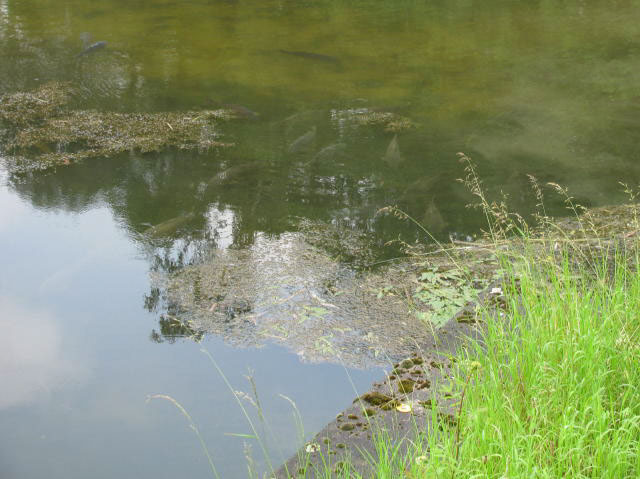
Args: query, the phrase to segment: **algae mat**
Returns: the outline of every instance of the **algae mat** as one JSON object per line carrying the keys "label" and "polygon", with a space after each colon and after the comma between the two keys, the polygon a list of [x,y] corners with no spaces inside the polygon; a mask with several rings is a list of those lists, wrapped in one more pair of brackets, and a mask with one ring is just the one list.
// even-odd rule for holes
{"label": "algae mat", "polygon": [[231,145],[220,140],[221,135],[218,126],[221,122],[236,117],[232,111],[223,109],[176,112],[135,113],[103,112],[92,110],[75,110],[70,108],[75,92],[72,85],[54,82],[42,86],[34,91],[9,94],[0,97],[0,119],[6,125],[2,139],[9,157],[19,169],[39,169],[69,164],[86,158],[111,156],[128,151],[136,151],[142,153],[157,152],[170,148],[207,150],[211,148]]}

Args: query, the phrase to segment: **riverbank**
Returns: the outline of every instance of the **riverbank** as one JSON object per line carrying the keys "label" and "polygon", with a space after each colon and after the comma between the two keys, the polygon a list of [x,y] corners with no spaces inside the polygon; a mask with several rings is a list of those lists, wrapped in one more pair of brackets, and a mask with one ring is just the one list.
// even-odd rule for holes
{"label": "riverbank", "polygon": [[[298,469],[294,469],[295,459],[287,464],[288,472],[304,477],[379,478],[472,477],[637,477],[640,472],[640,352],[640,290],[637,205],[588,210],[582,215],[547,223],[545,233],[492,242],[504,275],[500,285],[491,288],[501,301],[481,301],[473,314],[481,330],[480,337],[457,341],[454,355],[445,347],[440,350],[447,367],[429,368],[431,376],[428,398],[421,389],[407,393],[393,386],[398,364],[381,386],[388,387],[388,411],[381,422],[367,411],[366,399],[380,390],[379,386],[340,415],[297,455]],[[331,433],[361,414],[370,442],[354,440],[336,443]],[[458,313],[443,329],[449,328],[471,313]]]}

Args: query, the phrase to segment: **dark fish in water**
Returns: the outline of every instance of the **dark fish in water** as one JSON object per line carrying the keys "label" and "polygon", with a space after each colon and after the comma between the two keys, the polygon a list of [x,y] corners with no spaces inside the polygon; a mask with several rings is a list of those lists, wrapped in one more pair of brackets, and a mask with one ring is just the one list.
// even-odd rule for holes
{"label": "dark fish in water", "polygon": [[205,102],[205,104],[207,107],[219,109],[225,109],[229,111],[239,118],[252,119],[257,119],[261,114],[250,109],[245,106],[239,104],[229,103],[224,103],[209,97]]}
{"label": "dark fish in water", "polygon": [[421,220],[421,224],[429,231],[432,233],[440,233],[447,227],[447,223],[442,216],[440,210],[436,207],[433,196]]}
{"label": "dark fish in water", "polygon": [[307,110],[293,114],[286,118],[273,124],[279,127],[284,126],[285,136],[289,139],[296,138],[313,125],[326,120],[327,110]]}
{"label": "dark fish in water", "polygon": [[234,166],[226,169],[212,177],[207,183],[208,187],[221,185],[246,173],[263,167],[265,163],[258,161],[254,161],[247,163]]}
{"label": "dark fish in water", "polygon": [[172,234],[174,232],[180,227],[189,222],[196,217],[194,213],[188,213],[188,214],[170,219],[166,221],[156,225],[150,227],[143,232],[143,235],[156,238]]}
{"label": "dark fish in water", "polygon": [[243,118],[250,119],[254,119],[259,118],[260,114],[242,105],[234,104],[222,104],[222,107],[230,111],[238,117]]}
{"label": "dark fish in water", "polygon": [[346,156],[345,153],[347,147],[346,143],[338,142],[325,147],[320,150],[306,165],[311,165],[318,162],[322,162],[333,161],[344,158]]}
{"label": "dark fish in water", "polygon": [[337,57],[321,54],[311,52],[299,51],[292,51],[281,49],[280,48],[279,52],[284,54],[296,56],[309,59],[333,63],[338,63],[341,61]]}
{"label": "dark fish in water", "polygon": [[107,46],[107,42],[105,41],[99,41],[97,42],[92,44],[87,47],[81,52],[76,56],[77,58],[82,57],[103,49]]}

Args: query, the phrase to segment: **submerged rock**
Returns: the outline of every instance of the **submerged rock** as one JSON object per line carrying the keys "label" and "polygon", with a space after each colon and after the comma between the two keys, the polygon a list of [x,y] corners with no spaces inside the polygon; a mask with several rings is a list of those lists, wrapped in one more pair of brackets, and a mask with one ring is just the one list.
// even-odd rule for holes
{"label": "submerged rock", "polygon": [[[390,358],[399,360],[433,342],[433,329],[426,326],[416,313],[429,311],[430,306],[414,298],[417,272],[409,262],[374,271],[356,272],[320,240],[317,228],[298,233],[286,233],[276,237],[259,236],[251,248],[215,250],[201,262],[165,276],[156,276],[155,282],[175,310],[183,312],[181,318],[197,331],[219,335],[235,345],[260,345],[270,341],[275,341],[295,351],[301,360],[313,362],[328,361],[351,367],[367,367],[387,364]],[[416,371],[412,369],[408,373],[415,389],[423,386],[420,378],[411,379]],[[401,386],[409,391],[409,382]],[[415,362],[407,366],[414,368]]]}

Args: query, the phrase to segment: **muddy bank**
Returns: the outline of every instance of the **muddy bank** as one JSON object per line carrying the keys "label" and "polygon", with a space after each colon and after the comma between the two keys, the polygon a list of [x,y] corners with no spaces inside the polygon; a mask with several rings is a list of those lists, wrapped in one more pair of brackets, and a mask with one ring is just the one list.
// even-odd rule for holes
{"label": "muddy bank", "polygon": [[[367,478],[373,476],[378,455],[374,441],[375,433],[383,432],[391,443],[399,446],[399,454],[404,453],[417,435],[428,432],[433,426],[434,414],[440,428],[455,428],[457,424],[456,396],[452,394],[453,379],[452,374],[458,351],[471,338],[479,341],[482,328],[481,321],[485,314],[497,314],[504,306],[502,291],[497,285],[492,285],[480,295],[477,301],[468,304],[440,329],[430,344],[424,344],[420,353],[414,353],[390,366],[388,374],[372,385],[370,390],[358,397],[331,422],[308,442],[276,472],[274,477],[279,479],[324,477],[327,470],[339,475],[348,463],[350,472],[356,472]],[[478,305],[488,306],[484,314],[478,311]]]}

